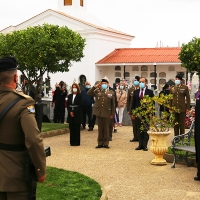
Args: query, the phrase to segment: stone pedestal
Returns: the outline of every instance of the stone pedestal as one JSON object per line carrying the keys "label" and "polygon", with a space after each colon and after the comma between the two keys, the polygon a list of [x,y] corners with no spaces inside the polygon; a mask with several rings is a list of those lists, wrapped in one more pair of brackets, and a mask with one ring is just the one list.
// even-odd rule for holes
{"label": "stone pedestal", "polygon": [[[53,122],[54,111],[54,107],[50,106],[52,105],[52,98],[42,98],[43,106],[43,114],[47,116],[50,121]],[[65,117],[64,121],[66,122],[67,116],[68,115],[67,108],[65,108]]]}

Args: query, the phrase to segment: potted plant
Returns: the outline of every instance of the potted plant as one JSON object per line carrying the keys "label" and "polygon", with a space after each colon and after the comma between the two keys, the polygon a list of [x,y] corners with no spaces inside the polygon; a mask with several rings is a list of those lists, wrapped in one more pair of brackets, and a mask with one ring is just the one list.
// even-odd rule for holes
{"label": "potted plant", "polygon": [[[170,128],[174,127],[175,125],[174,121],[175,117],[174,118],[174,113],[179,111],[174,107],[170,106],[170,103],[172,99],[172,94],[166,95],[161,94],[160,98],[159,96],[150,97],[146,94],[140,102],[141,106],[137,108],[132,111],[133,115],[141,120],[141,130],[146,130],[150,137],[152,141],[152,146],[151,144],[150,150],[154,153],[155,157],[151,162],[151,164],[160,165],[168,164],[167,163],[165,159],[163,159],[163,155],[167,152],[168,146],[167,148],[166,142],[167,136],[171,133]],[[158,111],[158,107],[159,105],[163,105],[166,110],[167,111],[162,112],[161,117]]]}

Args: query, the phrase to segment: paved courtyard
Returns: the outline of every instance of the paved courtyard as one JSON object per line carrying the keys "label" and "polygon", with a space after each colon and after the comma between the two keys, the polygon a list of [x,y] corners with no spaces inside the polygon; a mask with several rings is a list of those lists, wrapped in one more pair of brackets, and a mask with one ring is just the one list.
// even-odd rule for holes
{"label": "paved courtyard", "polygon": [[[110,142],[110,149],[95,149],[97,142],[97,126],[95,126],[94,131],[90,133],[86,130],[81,131],[81,146],[70,146],[69,141],[69,133],[62,135],[46,138],[44,140],[45,145],[51,146],[52,155],[47,158],[47,165],[55,167],[78,172],[90,177],[99,182],[103,189],[104,195],[102,199],[115,200],[191,200],[189,199],[200,200],[200,182],[193,181],[193,178],[196,174],[197,169],[193,167],[187,167],[186,165],[176,164],[176,169],[171,169],[171,162],[164,166],[159,166],[151,165],[150,162],[155,156],[149,151],[146,152],[142,150],[138,151],[134,150],[138,145],[137,141],[133,143],[129,142],[132,137],[132,127],[128,126],[117,127],[117,133],[113,133],[113,141]],[[171,139],[173,136],[173,132],[168,138],[167,144],[171,146]],[[151,144],[151,140],[149,142],[148,148]]]}

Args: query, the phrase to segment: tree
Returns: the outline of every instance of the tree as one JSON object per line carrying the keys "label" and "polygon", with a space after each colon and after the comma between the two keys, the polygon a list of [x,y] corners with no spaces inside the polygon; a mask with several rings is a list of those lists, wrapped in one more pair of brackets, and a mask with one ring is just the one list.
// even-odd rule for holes
{"label": "tree", "polygon": [[181,52],[179,54],[179,59],[181,60],[182,66],[186,68],[189,71],[197,71],[200,75],[200,38],[198,38],[194,37],[188,44],[183,44],[181,48]]}
{"label": "tree", "polygon": [[85,39],[82,38],[79,33],[74,32],[67,27],[66,26],[60,27],[57,25],[44,24],[39,26],[29,27],[24,30],[15,31],[7,34],[6,35],[0,34],[0,57],[7,56],[14,56],[18,63],[18,68],[26,79],[27,79],[30,87],[35,81],[39,82],[45,73],[46,72],[54,73],[59,72],[67,72],[73,61],[78,62],[84,57],[83,52],[85,45]]}

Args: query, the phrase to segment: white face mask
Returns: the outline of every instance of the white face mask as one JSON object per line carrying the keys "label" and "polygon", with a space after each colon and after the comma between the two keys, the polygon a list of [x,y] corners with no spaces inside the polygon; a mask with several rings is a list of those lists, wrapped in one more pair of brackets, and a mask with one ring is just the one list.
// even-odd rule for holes
{"label": "white face mask", "polygon": [[180,84],[180,80],[175,80],[175,84],[178,85]]}
{"label": "white face mask", "polygon": [[73,92],[77,92],[77,88],[73,88]]}

